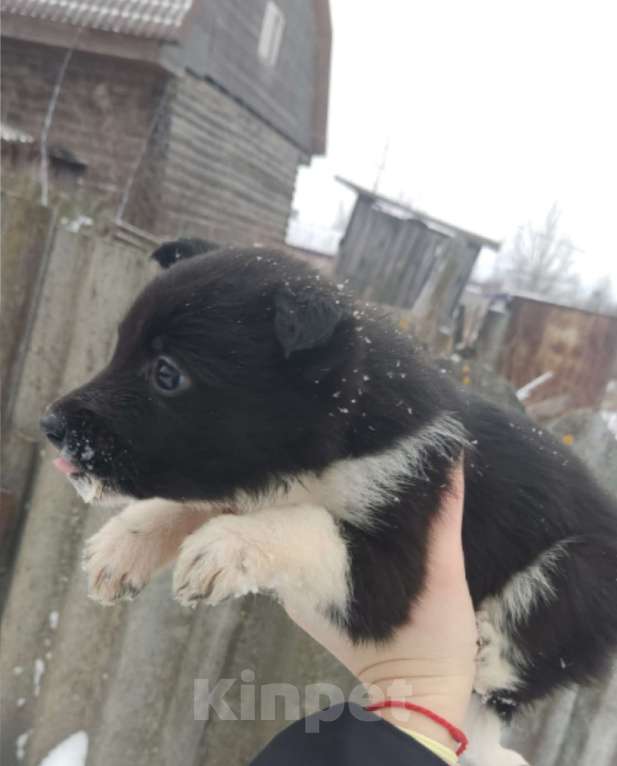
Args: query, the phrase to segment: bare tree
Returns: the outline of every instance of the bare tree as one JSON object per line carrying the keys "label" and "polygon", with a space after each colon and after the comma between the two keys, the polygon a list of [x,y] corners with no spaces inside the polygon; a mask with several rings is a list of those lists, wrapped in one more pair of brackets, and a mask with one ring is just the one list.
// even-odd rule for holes
{"label": "bare tree", "polygon": [[561,236],[559,230],[560,211],[555,203],[549,211],[542,226],[538,228],[529,223],[519,229],[510,248],[505,252],[498,268],[504,281],[506,289],[530,292],[554,299],[575,300],[580,297],[581,286],[579,278],[574,269],[577,249],[569,238]]}

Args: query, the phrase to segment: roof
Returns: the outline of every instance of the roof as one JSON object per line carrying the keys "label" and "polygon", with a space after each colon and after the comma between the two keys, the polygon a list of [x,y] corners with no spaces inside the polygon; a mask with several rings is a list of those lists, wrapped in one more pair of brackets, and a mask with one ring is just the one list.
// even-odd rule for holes
{"label": "roof", "polygon": [[81,27],[161,40],[177,40],[182,25],[192,6],[192,0],[3,0],[2,5],[3,12]]}
{"label": "roof", "polygon": [[[260,0],[95,0],[0,0],[2,15],[2,37],[32,43],[145,63],[177,76],[187,72],[193,77],[213,83],[302,150],[304,158],[325,152],[327,128],[332,34],[329,0],[299,0],[280,2],[282,10],[278,25],[264,23],[273,4]],[[265,30],[279,31],[280,61],[273,65],[259,58],[257,41]]]}
{"label": "roof", "polygon": [[460,236],[476,242],[482,247],[486,247],[495,250],[499,250],[501,246],[500,242],[459,227],[414,209],[403,203],[368,189],[340,176],[336,176],[337,181],[356,192],[360,196],[370,199],[382,206],[384,211],[398,217],[417,220],[426,224],[434,230],[440,231],[449,236]]}
{"label": "roof", "polygon": [[512,300],[526,301],[543,304],[551,307],[595,316],[608,317],[612,319],[617,319],[617,316],[611,310],[603,310],[599,311],[592,308],[574,305],[566,301],[561,301],[550,298],[531,292],[520,290],[510,290],[506,289],[498,292],[493,296],[494,300],[502,299],[507,301]]}

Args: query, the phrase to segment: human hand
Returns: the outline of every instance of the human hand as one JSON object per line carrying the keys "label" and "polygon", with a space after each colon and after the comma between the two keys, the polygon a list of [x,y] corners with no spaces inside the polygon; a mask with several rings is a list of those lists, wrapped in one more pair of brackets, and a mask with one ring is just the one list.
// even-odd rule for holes
{"label": "human hand", "polygon": [[[477,634],[473,608],[466,581],[461,535],[464,497],[464,477],[462,463],[453,472],[450,490],[444,496],[440,510],[432,525],[425,589],[418,602],[411,608],[408,622],[398,630],[392,640],[386,643],[353,645],[346,636],[324,618],[288,610],[289,614],[301,627],[335,656],[366,686],[370,702],[389,698],[413,702],[435,712],[457,727],[462,727],[473,686],[477,648]],[[396,725],[415,730],[450,746],[454,745],[447,732],[431,720],[411,711],[391,708],[378,711],[381,716]]]}

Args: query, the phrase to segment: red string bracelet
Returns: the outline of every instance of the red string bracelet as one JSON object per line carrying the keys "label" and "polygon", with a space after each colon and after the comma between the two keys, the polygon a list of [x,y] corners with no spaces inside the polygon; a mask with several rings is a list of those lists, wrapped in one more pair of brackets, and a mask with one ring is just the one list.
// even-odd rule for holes
{"label": "red string bracelet", "polygon": [[468,745],[468,740],[465,734],[458,728],[434,712],[421,706],[405,701],[389,699],[366,706],[366,710],[371,712],[377,710],[387,708],[401,708],[422,714],[447,730],[450,735],[459,745],[456,751],[456,755],[459,756],[465,751]]}

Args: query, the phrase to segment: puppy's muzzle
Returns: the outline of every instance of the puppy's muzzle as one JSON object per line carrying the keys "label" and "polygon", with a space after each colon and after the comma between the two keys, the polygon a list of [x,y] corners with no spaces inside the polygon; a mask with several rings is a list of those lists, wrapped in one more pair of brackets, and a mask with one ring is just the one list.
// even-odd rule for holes
{"label": "puppy's muzzle", "polygon": [[40,427],[46,437],[54,446],[60,450],[63,448],[67,430],[67,426],[66,419],[52,410],[51,410],[43,416],[40,421]]}

